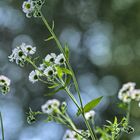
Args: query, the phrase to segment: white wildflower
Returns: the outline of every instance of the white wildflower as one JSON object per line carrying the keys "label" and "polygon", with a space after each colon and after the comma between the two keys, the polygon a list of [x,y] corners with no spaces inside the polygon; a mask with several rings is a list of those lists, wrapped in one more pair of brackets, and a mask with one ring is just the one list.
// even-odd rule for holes
{"label": "white wildflower", "polygon": [[[70,130],[66,130],[66,131],[63,137],[63,140],[87,140],[84,138],[80,136],[82,135],[80,135],[74,131]],[[77,132],[81,133],[82,131],[81,130],[77,130]]]}
{"label": "white wildflower", "polygon": [[54,53],[50,53],[52,54],[48,54],[45,58],[45,61],[48,62],[54,62],[56,58],[56,54]]}
{"label": "white wildflower", "polygon": [[66,130],[65,134],[64,135],[63,140],[78,140],[78,138],[75,138],[76,132],[75,132],[71,130]]}
{"label": "white wildflower", "polygon": [[26,57],[35,53],[36,49],[36,48],[29,45],[27,45],[24,43],[21,44],[21,45],[17,47],[12,50],[12,53],[9,57],[9,61],[14,62],[14,61],[21,66],[24,66],[25,60],[26,62]]}
{"label": "white wildflower", "polygon": [[10,62],[14,62],[14,61],[17,57],[17,53],[19,49],[18,46],[16,49],[15,47],[12,51],[12,54],[9,56],[8,57]]}
{"label": "white wildflower", "polygon": [[124,94],[122,101],[125,103],[130,103],[131,101],[131,96],[127,94],[125,96]]}
{"label": "white wildflower", "polygon": [[32,0],[26,0],[28,1],[24,1],[22,5],[23,12],[27,14],[25,15],[28,17],[31,17],[29,15],[33,12],[35,7],[34,8],[34,4]]}
{"label": "white wildflower", "polygon": [[50,66],[48,67],[44,70],[44,74],[49,77],[53,76],[55,74],[54,69]]}
{"label": "white wildflower", "polygon": [[9,86],[11,82],[10,79],[3,75],[0,75],[0,85],[5,85]]}
{"label": "white wildflower", "polygon": [[60,104],[60,102],[56,99],[51,99],[53,100],[49,100],[43,105],[41,107],[43,113],[51,114],[52,113],[59,108]]}
{"label": "white wildflower", "polygon": [[9,87],[11,82],[10,79],[3,75],[0,75],[0,91],[4,94],[8,93],[10,89],[10,87]]}
{"label": "white wildflower", "polygon": [[85,118],[88,120],[93,119],[95,115],[95,111],[92,110],[86,113],[85,114]]}
{"label": "white wildflower", "polygon": [[[127,101],[126,100],[130,95],[131,97],[131,93],[134,89],[136,84],[131,82],[124,84],[123,86],[120,90],[118,94],[118,98],[123,101],[123,100]],[[124,98],[125,98],[125,99],[124,100]]]}
{"label": "white wildflower", "polygon": [[23,2],[22,6],[23,12],[27,15],[25,16],[29,18],[33,16],[36,17],[40,17],[41,15],[41,13],[39,11],[41,8],[44,2],[41,0],[28,0],[24,2]]}
{"label": "white wildflower", "polygon": [[22,43],[21,48],[25,54],[29,54],[33,55],[36,51],[36,47],[32,47],[31,45],[27,45],[24,43]]}
{"label": "white wildflower", "polygon": [[23,60],[26,58],[24,57],[28,55],[26,54],[22,51],[21,47],[17,47],[18,48],[14,48],[12,51],[12,53],[9,57],[9,61],[14,62],[15,60],[18,65],[18,60],[24,61]]}
{"label": "white wildflower", "polygon": [[131,94],[131,98],[137,101],[140,101],[140,90],[134,89],[136,90],[133,90]]}
{"label": "white wildflower", "polygon": [[65,58],[63,54],[62,53],[58,55],[55,60],[55,64],[61,65],[65,63]]}
{"label": "white wildflower", "polygon": [[38,81],[38,77],[40,73],[39,72],[38,70],[34,70],[30,72],[32,73],[29,74],[29,80],[33,83],[34,83]]}

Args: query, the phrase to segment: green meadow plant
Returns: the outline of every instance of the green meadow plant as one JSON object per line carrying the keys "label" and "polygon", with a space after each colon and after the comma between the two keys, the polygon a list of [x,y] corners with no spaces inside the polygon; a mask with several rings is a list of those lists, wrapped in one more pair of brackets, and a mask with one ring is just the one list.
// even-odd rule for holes
{"label": "green meadow plant", "polygon": [[[51,26],[47,20],[44,16],[42,12],[42,7],[45,3],[45,0],[28,0],[23,2],[22,8],[24,13],[25,13],[27,18],[31,18],[32,17],[40,19],[44,24],[50,33],[50,37],[45,40],[46,42],[51,40],[55,42],[56,46],[59,50],[59,54],[51,53],[46,55],[46,57],[42,59],[41,65],[37,65],[38,58],[33,58],[33,56],[36,52],[36,47],[23,43],[15,48],[12,53],[9,57],[10,62],[14,62],[23,68],[27,63],[32,64],[33,68],[29,75],[29,79],[33,84],[39,81],[47,85],[48,88],[52,89],[52,93],[45,94],[45,96],[51,96],[62,90],[64,90],[67,95],[73,102],[77,108],[77,114],[76,112],[77,117],[82,116],[86,126],[87,130],[82,130],[78,128],[70,117],[67,112],[67,104],[65,101],[63,103],[56,99],[51,99],[47,101],[41,107],[41,111],[37,111],[35,112],[30,108],[27,114],[27,120],[29,124],[36,121],[36,117],[39,115],[46,115],[46,119],[45,122],[53,121],[64,125],[68,128],[64,135],[63,140],[119,140],[124,133],[130,134],[135,130],[130,125],[130,112],[132,99],[133,100],[140,102],[140,90],[135,89],[135,83],[131,83],[124,84],[120,91],[119,90],[118,98],[123,102],[119,105],[125,107],[126,116],[119,120],[115,117],[113,122],[107,120],[107,124],[102,127],[98,127],[94,125],[94,118],[96,114],[93,109],[99,104],[103,97],[99,97],[90,101],[90,102],[85,105],[83,103],[80,92],[76,77],[72,68],[69,61],[70,54],[68,45],[62,46],[59,40],[54,31],[54,21]],[[75,87],[75,90],[78,95],[79,100],[80,104],[78,102],[71,91],[71,87],[72,83]]]}
{"label": "green meadow plant", "polygon": [[[4,95],[6,95],[10,90],[10,86],[11,80],[5,76],[4,75],[0,75],[0,92]],[[3,123],[2,114],[0,110],[0,120],[1,130],[2,140],[4,140],[4,130]]]}

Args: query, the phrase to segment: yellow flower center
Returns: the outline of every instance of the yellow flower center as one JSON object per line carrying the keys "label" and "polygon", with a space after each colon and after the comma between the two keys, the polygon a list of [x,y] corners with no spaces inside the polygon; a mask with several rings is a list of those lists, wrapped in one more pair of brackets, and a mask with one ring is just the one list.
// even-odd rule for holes
{"label": "yellow flower center", "polygon": [[26,3],[26,8],[29,9],[31,8],[31,4],[30,3]]}

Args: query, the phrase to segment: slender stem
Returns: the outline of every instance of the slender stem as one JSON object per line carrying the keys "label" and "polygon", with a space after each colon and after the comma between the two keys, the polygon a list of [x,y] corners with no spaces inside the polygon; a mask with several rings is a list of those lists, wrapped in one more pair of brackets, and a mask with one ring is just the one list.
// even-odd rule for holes
{"label": "slender stem", "polygon": [[53,115],[51,115],[52,117],[53,118],[60,121],[63,125],[67,126],[69,129],[74,131],[78,134],[84,138],[88,140],[87,137],[86,137],[80,133],[78,131],[76,127],[75,128],[68,124],[61,118],[59,117],[59,120],[58,117],[57,117]]}
{"label": "slender stem", "polygon": [[[82,115],[84,119],[86,125],[91,134],[91,136],[93,140],[96,139],[97,139],[95,134],[94,133],[94,132],[91,127],[89,123],[86,119],[84,113],[82,111]],[[71,93],[67,87],[65,89],[66,93],[67,92],[69,96],[73,101],[79,110],[81,110],[81,109],[78,104],[74,97]],[[93,134],[93,135],[92,136],[92,134]]]}
{"label": "slender stem", "polygon": [[81,109],[77,102],[75,98],[71,93],[67,87],[65,87],[65,90],[68,95],[72,100],[75,104],[80,111]]}
{"label": "slender stem", "polygon": [[1,111],[0,113],[0,117],[1,129],[2,136],[2,140],[4,140],[4,132],[3,121]]}
{"label": "slender stem", "polygon": [[[77,91],[81,106],[80,111],[81,109],[82,115],[83,117],[87,127],[89,130],[91,134],[92,140],[96,140],[97,139],[96,136],[89,123],[86,119],[84,115],[83,106],[82,99],[80,93],[80,92],[76,78],[72,68],[70,64],[65,55],[65,53],[62,46],[61,45],[61,44],[53,31],[49,25],[47,21],[41,12],[41,18],[49,31],[54,39],[56,43],[58,48],[60,49],[61,53],[63,53],[64,56],[66,60],[66,63],[69,69],[72,73],[72,76],[76,91]],[[79,110],[79,105],[76,104],[76,105],[78,108]],[[75,102],[73,103],[76,103],[75,100],[74,101],[72,97],[71,99]]]}
{"label": "slender stem", "polygon": [[65,55],[66,62],[68,66],[68,67],[71,71],[72,72],[72,76],[76,90],[78,94],[81,106],[83,109],[82,99],[81,98],[79,89],[77,81],[75,75],[71,66],[69,63],[69,62],[66,57],[65,54],[65,53],[62,46],[61,45],[61,44],[57,38],[55,34],[49,25],[47,21],[41,12],[41,16],[44,23],[48,29],[55,41],[59,49],[60,49],[61,53],[63,53],[64,57]]}
{"label": "slender stem", "polygon": [[[56,112],[64,119],[71,125],[73,129],[77,129],[73,122],[72,121],[66,113],[65,114],[61,114],[63,113],[59,110]],[[66,115],[66,116],[65,117],[65,115]]]}
{"label": "slender stem", "polygon": [[73,130],[78,134],[82,136],[82,137],[87,139],[87,140],[89,139],[84,136],[79,132],[78,131],[75,125],[68,115],[67,113],[66,116],[64,115],[61,116],[65,118],[63,119],[66,119],[69,123],[72,128],[72,130]]}
{"label": "slender stem", "polygon": [[111,139],[114,140],[115,140],[115,134],[112,134],[112,135]]}
{"label": "slender stem", "polygon": [[[131,102],[129,103],[128,104],[126,117],[128,124],[129,126],[130,120],[130,116],[131,106]],[[120,136],[116,139],[119,140],[120,140],[120,139],[123,134],[123,132],[121,132]]]}
{"label": "slender stem", "polygon": [[127,116],[126,115],[128,123],[129,125],[130,119],[130,115],[131,105],[131,101],[128,105]]}

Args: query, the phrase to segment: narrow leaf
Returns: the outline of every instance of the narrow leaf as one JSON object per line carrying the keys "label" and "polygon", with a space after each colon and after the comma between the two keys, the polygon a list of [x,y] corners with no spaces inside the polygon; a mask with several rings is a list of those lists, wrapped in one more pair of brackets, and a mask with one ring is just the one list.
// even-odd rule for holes
{"label": "narrow leaf", "polygon": [[69,60],[69,49],[67,44],[65,44],[65,49],[64,47],[65,51],[65,55],[67,60]]}
{"label": "narrow leaf", "polygon": [[60,85],[56,83],[56,84],[53,85],[48,87],[48,88],[53,89],[51,88],[55,88],[59,86]]}
{"label": "narrow leaf", "polygon": [[55,38],[52,36],[44,40],[47,41],[49,41]]}
{"label": "narrow leaf", "polygon": [[62,72],[64,72],[66,74],[72,75],[71,71],[69,69],[65,68],[61,68]]}
{"label": "narrow leaf", "polygon": [[56,67],[57,73],[59,78],[61,79],[63,75],[63,73],[62,69],[58,66]]}
{"label": "narrow leaf", "polygon": [[[83,109],[84,109],[84,113],[88,112],[94,108],[98,105],[102,98],[102,96],[100,97],[95,99],[86,104]],[[78,108],[78,110],[76,114],[78,116],[82,113]]]}
{"label": "narrow leaf", "polygon": [[103,97],[102,96],[100,97],[95,99],[91,101],[84,106],[84,112],[87,112],[91,110],[97,106],[100,102]]}
{"label": "narrow leaf", "polygon": [[114,119],[114,124],[117,125],[118,121],[116,115]]}
{"label": "narrow leaf", "polygon": [[68,74],[65,84],[65,86],[69,85],[71,80],[71,76],[69,75]]}
{"label": "narrow leaf", "polygon": [[89,111],[98,105],[103,97],[103,96],[100,97],[95,99],[91,101],[84,106],[84,112],[88,112]]}
{"label": "narrow leaf", "polygon": [[45,94],[45,96],[51,96],[55,94],[61,90],[65,89],[63,88],[65,87],[61,87],[57,89],[50,93]]}

